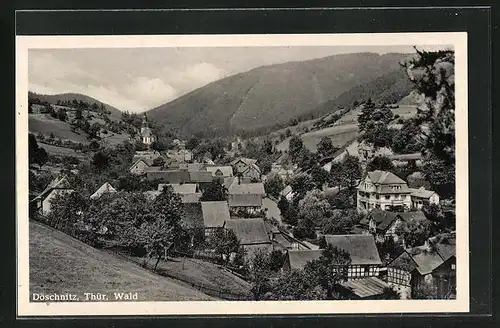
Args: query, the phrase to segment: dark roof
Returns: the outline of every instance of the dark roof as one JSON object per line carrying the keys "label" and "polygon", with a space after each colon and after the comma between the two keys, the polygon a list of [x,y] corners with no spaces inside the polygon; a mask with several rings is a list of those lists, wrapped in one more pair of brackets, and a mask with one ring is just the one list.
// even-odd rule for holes
{"label": "dark roof", "polygon": [[233,231],[236,235],[239,240],[241,245],[259,244],[266,243],[271,243],[268,234],[263,218],[247,218],[245,219],[234,219],[226,220],[224,226],[225,228]]}
{"label": "dark roof", "polygon": [[407,222],[412,221],[423,221],[427,220],[426,216],[425,215],[422,211],[418,210],[419,211],[400,212],[397,213],[398,216],[403,220]]}
{"label": "dark roof", "polygon": [[190,182],[201,183],[208,182],[212,182],[213,180],[213,178],[211,172],[205,171],[191,171],[190,170],[189,175]]}
{"label": "dark roof", "polygon": [[455,239],[450,238],[440,243],[420,246],[409,249],[402,254],[387,266],[406,270],[410,272],[416,269],[422,276],[430,273],[447,261],[451,258],[455,257],[456,247]]}
{"label": "dark roof", "polygon": [[369,224],[371,218],[376,224],[377,229],[384,231],[397,219],[397,213],[386,211],[385,211],[378,209],[374,209],[366,215],[359,223],[366,226],[370,225]]}
{"label": "dark roof", "polygon": [[201,202],[202,212],[203,216],[204,226],[208,228],[221,227],[223,226],[225,221],[230,219],[230,216],[228,204],[226,201],[210,201],[208,202]]}
{"label": "dark roof", "polygon": [[196,193],[196,184],[193,184],[186,183],[182,184],[159,184],[158,187],[158,191],[162,191],[164,188],[169,186],[172,187],[174,193],[183,194],[192,194]]}
{"label": "dark roof", "polygon": [[369,277],[367,278],[357,279],[345,281],[340,283],[342,287],[348,290],[360,298],[364,298],[371,297],[383,294],[385,288],[390,286],[382,280],[376,277]]}
{"label": "dark roof", "polygon": [[371,264],[378,265],[382,264],[374,238],[372,235],[361,235],[325,235],[326,242],[339,249],[342,249],[346,251],[350,254],[352,265],[358,265]]}
{"label": "dark roof", "polygon": [[148,180],[154,180],[159,179],[167,183],[176,184],[182,183],[186,183],[190,182],[190,177],[189,172],[185,171],[177,170],[158,170],[156,171],[150,171],[146,172]]}

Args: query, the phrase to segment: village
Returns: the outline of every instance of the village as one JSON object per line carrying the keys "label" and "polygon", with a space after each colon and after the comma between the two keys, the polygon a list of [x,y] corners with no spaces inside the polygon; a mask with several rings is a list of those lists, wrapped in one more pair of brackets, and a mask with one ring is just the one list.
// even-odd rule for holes
{"label": "village", "polygon": [[[360,113],[355,119],[357,133],[346,142],[334,143],[330,137],[321,137],[311,150],[302,135],[287,131],[263,137],[204,138],[168,136],[168,145],[159,142],[161,138],[146,114],[134,117],[135,125],[115,125],[133,131],[126,141],[109,146],[94,140],[94,149],[84,150],[92,154],[90,163],[64,155],[58,161],[31,157],[46,157],[40,149],[48,143],[38,135],[30,136],[30,180],[37,182],[36,188],[30,188],[30,219],[65,233],[89,245],[138,264],[156,274],[178,280],[216,298],[234,300],[355,299],[454,299],[456,295],[456,275],[454,185],[441,183],[428,173],[430,146],[417,147],[416,118],[396,118],[389,104],[372,102],[370,97],[352,106]],[[199,281],[204,267],[223,272],[225,278],[215,275],[204,284]],[[229,276],[241,285],[234,290],[225,280]],[[433,124],[434,117],[427,117],[427,121],[418,121],[424,127]],[[40,179],[44,174],[51,177],[50,181]],[[122,121],[132,120],[131,116],[124,115]],[[219,289],[209,289],[206,285],[217,285]],[[336,128],[335,121],[328,128]]]}

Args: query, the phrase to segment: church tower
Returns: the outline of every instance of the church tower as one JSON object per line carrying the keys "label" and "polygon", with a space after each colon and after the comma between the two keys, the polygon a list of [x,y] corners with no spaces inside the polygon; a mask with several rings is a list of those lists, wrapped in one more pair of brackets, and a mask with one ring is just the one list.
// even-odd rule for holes
{"label": "church tower", "polygon": [[143,117],[141,128],[141,133],[140,131],[142,141],[145,145],[150,146],[156,139],[149,127],[147,120],[146,114],[144,114]]}

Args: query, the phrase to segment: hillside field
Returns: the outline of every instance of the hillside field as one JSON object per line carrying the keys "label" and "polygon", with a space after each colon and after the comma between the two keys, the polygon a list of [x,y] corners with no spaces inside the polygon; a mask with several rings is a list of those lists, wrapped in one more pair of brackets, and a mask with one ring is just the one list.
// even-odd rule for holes
{"label": "hillside field", "polygon": [[139,301],[176,301],[215,300],[215,299],[185,285],[168,278],[156,275],[138,265],[119,258],[109,253],[91,247],[61,232],[34,221],[30,221],[29,242],[29,257],[30,293],[77,293],[83,299],[83,292],[106,293],[112,299],[114,292],[137,292]]}
{"label": "hillside field", "polygon": [[70,140],[76,142],[84,143],[88,142],[86,134],[80,131],[78,133],[71,131],[69,124],[53,118],[48,114],[30,114],[29,117],[28,127],[30,132],[38,134],[39,133],[48,136],[53,133],[55,137],[64,140]]}

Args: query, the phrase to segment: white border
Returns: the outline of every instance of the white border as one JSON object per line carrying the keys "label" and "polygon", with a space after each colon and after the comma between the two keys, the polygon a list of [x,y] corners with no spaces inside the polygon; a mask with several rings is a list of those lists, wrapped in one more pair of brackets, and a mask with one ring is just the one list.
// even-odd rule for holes
{"label": "white border", "polygon": [[[468,191],[467,62],[467,32],[451,32],[449,33],[388,33],[366,34],[292,34],[280,35],[176,35],[168,36],[160,35],[108,36],[16,36],[16,121],[17,249],[17,260],[18,316],[135,315],[206,315],[229,314],[251,315],[260,314],[279,314],[414,313],[451,312],[469,312],[469,276]],[[29,303],[28,180],[28,117],[27,104],[28,82],[28,49],[67,48],[124,48],[147,47],[248,47],[271,46],[371,46],[406,45],[450,45],[455,49],[456,121],[456,162],[457,262],[457,300],[417,300],[337,301],[248,301],[166,302],[46,303]]]}

